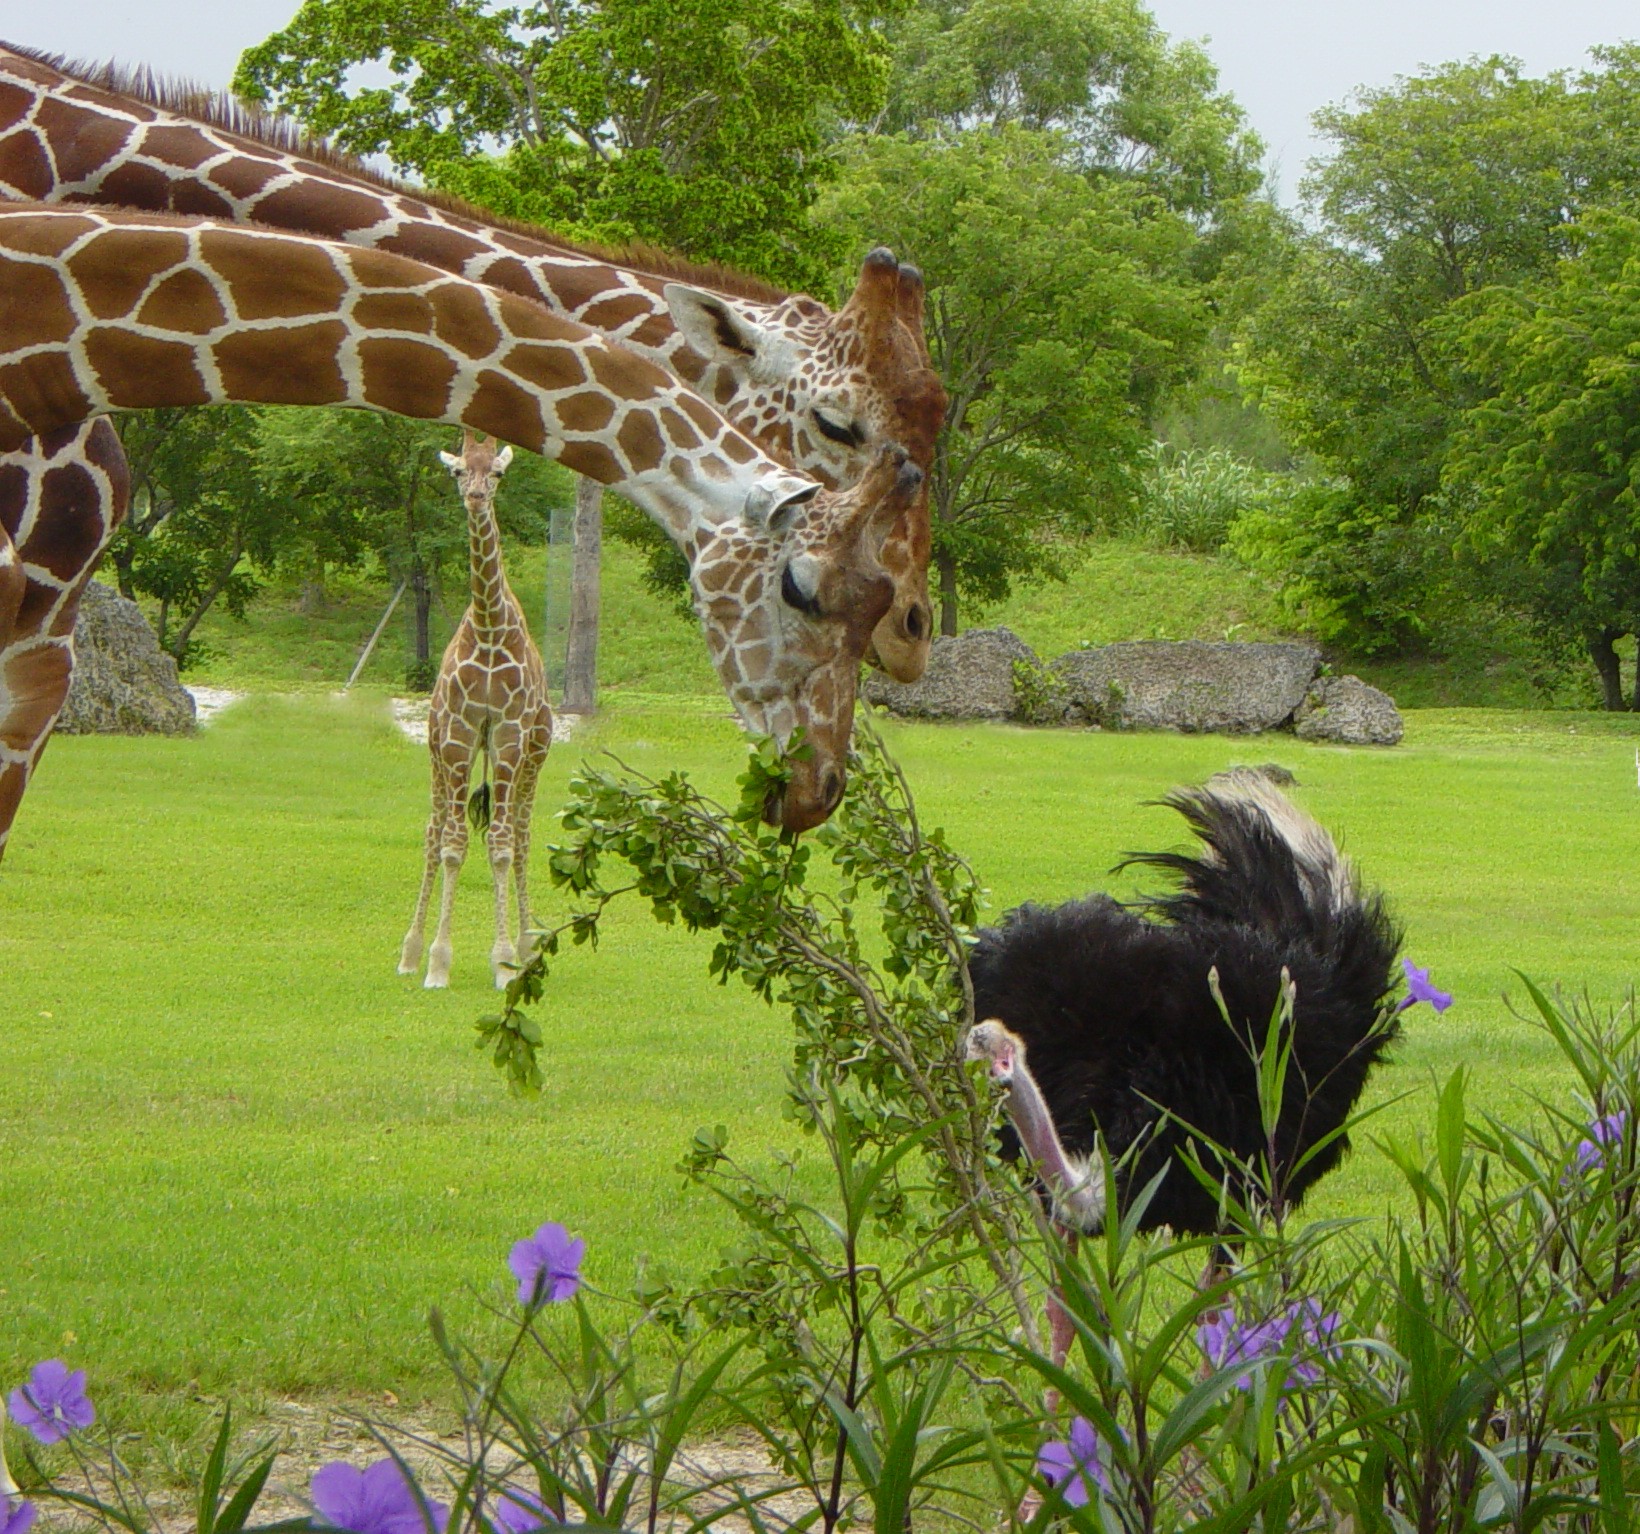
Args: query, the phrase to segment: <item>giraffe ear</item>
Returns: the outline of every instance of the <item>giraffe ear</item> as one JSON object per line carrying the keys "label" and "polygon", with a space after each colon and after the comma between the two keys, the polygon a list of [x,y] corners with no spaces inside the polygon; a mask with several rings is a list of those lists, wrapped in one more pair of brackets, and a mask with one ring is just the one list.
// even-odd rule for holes
{"label": "giraffe ear", "polygon": [[730,301],[716,294],[676,283],[667,283],[662,291],[674,321],[691,347],[707,359],[745,368],[770,352],[777,340],[770,332],[737,310]]}
{"label": "giraffe ear", "polygon": [[507,444],[502,447],[493,460],[493,471],[497,474],[504,473],[512,461],[514,450],[511,444]]}
{"label": "giraffe ear", "polygon": [[459,456],[440,450],[439,455],[440,460],[453,472],[460,470],[463,465],[463,459]]}
{"label": "giraffe ear", "polygon": [[774,482],[759,482],[748,492],[743,509],[743,518],[747,524],[766,534],[783,534],[798,508],[807,503],[820,490],[818,484],[791,476],[783,476]]}

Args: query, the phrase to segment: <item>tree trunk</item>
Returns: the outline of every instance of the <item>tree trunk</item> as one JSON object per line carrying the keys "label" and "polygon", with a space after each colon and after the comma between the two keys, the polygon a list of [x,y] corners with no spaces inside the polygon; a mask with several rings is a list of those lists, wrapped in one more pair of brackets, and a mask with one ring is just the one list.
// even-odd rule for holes
{"label": "tree trunk", "polygon": [[576,510],[574,524],[571,593],[562,706],[564,713],[591,714],[596,710],[596,666],[599,629],[602,485],[583,477],[576,480]]}
{"label": "tree trunk", "polygon": [[328,594],[326,586],[326,565],[324,559],[317,559],[303,581],[297,604],[299,613],[305,616],[315,616],[324,612],[328,602]]}
{"label": "tree trunk", "polygon": [[1635,712],[1640,713],[1640,632],[1635,635],[1636,641],[1635,670],[1635,680],[1632,707]]}
{"label": "tree trunk", "polygon": [[412,563],[410,579],[414,598],[413,611],[414,635],[414,661],[418,667],[430,666],[430,622],[432,602],[432,591],[428,572],[418,556]]}
{"label": "tree trunk", "polygon": [[133,557],[129,544],[121,543],[111,548],[109,556],[116,570],[116,581],[119,592],[128,600],[136,601],[136,594],[132,578],[133,564]]}
{"label": "tree trunk", "polygon": [[958,598],[956,580],[957,573],[954,557],[944,552],[934,557],[939,576],[940,600],[940,634],[946,637],[955,637],[958,631]]}
{"label": "tree trunk", "polygon": [[242,543],[237,539],[231,557],[220,569],[218,575],[168,647],[180,666],[185,658],[192,633],[231,579],[242,555]]}
{"label": "tree trunk", "polygon": [[1626,711],[1619,659],[1614,648],[1614,642],[1619,636],[1616,630],[1609,628],[1586,631],[1585,637],[1588,650],[1601,681],[1605,709],[1609,711]]}

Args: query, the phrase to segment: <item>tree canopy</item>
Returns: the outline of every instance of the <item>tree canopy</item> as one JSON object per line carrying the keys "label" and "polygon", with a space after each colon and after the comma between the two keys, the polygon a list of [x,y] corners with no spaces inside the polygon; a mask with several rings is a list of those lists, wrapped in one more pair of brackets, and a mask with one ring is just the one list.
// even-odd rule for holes
{"label": "tree canopy", "polygon": [[1057,570],[1066,536],[1087,531],[1131,502],[1149,437],[1147,416],[1163,386],[1191,367],[1207,320],[1202,293],[1183,271],[1192,234],[1187,223],[1156,208],[1151,193],[1125,182],[1092,180],[1068,162],[1063,139],[1053,132],[1005,126],[969,130],[936,140],[903,135],[862,138],[851,144],[847,171],[826,204],[826,214],[853,231],[870,231],[916,260],[928,275],[928,340],[951,401],[932,476],[931,507],[944,632],[955,633],[958,596],[999,599],[1018,575]]}
{"label": "tree canopy", "polygon": [[[234,86],[242,93],[281,108],[358,154],[385,153],[399,169],[499,212],[574,235],[613,242],[649,241],[697,258],[725,261],[794,287],[818,283],[837,253],[819,246],[807,219],[837,122],[867,120],[880,110],[887,84],[888,53],[878,22],[895,0],[621,0],[500,6],[489,0],[306,0],[288,27],[244,53]],[[365,89],[352,84],[353,71],[367,63],[386,69],[392,82]]]}
{"label": "tree canopy", "polygon": [[[1290,594],[1319,632],[1361,651],[1422,643],[1443,610],[1462,608],[1482,592],[1566,619],[1566,605],[1529,577],[1498,541],[1466,537],[1475,492],[1453,450],[1468,413],[1483,406],[1494,384],[1476,349],[1474,294],[1534,291],[1574,249],[1576,220],[1596,201],[1633,198],[1634,155],[1611,145],[1612,132],[1640,112],[1640,68],[1632,50],[1606,50],[1589,72],[1529,78],[1512,59],[1488,58],[1441,66],[1317,115],[1335,150],[1303,183],[1312,229],[1296,236],[1273,294],[1240,335],[1240,378],[1319,468],[1318,487],[1241,532],[1241,548],[1253,561],[1284,572]],[[1523,308],[1489,306],[1495,324]]]}

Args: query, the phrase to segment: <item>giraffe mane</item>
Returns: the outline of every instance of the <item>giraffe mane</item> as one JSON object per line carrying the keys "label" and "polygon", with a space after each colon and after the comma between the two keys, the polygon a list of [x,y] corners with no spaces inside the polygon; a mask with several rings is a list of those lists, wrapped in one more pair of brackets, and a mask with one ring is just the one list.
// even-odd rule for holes
{"label": "giraffe mane", "polygon": [[307,131],[296,120],[235,96],[156,72],[149,66],[85,62],[7,41],[0,46],[91,88],[133,98],[149,106],[231,134],[263,148],[296,155],[395,195],[407,197],[480,225],[538,241],[562,253],[583,257],[664,281],[678,281],[758,303],[779,304],[792,296],[791,291],[721,263],[697,262],[640,241],[620,246],[573,239],[525,221],[500,215],[446,192],[412,186],[369,165],[363,159]]}

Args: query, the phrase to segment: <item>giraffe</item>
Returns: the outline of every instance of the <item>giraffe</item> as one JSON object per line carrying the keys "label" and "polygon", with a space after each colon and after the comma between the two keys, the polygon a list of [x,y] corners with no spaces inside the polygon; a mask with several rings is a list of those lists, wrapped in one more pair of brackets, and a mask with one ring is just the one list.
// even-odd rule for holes
{"label": "giraffe", "polygon": [[[646,249],[615,252],[572,244],[528,226],[496,222],[456,201],[405,188],[301,134],[284,120],[262,116],[228,101],[111,68],[74,73],[55,58],[0,44],[0,197],[127,206],[253,222],[401,253],[533,300],[636,349],[694,389],[761,445],[833,488],[857,483],[884,444],[898,444],[927,476],[946,401],[923,337],[921,274],[882,248],[867,256],[854,292],[840,311],[720,268],[693,267]],[[873,655],[896,680],[915,681],[925,668],[933,631],[927,585],[930,533],[926,485],[885,542],[881,560],[895,582],[895,598],[872,640]]]}
{"label": "giraffe", "polygon": [[[527,883],[530,818],[537,778],[551,742],[552,724],[543,662],[504,572],[493,498],[513,450],[466,429],[461,455],[439,454],[457,480],[468,517],[472,598],[445,652],[430,703],[428,732],[432,771],[432,809],[426,832],[423,877],[412,923],[403,943],[398,972],[412,975],[420,967],[426,914],[436,873],[443,870],[439,922],[428,960],[426,988],[447,986],[451,957],[450,929],[456,885],[468,840],[468,783],[475,756],[483,752],[493,774],[486,842],[494,884],[496,935],[490,958],[496,988],[505,988],[530,930]],[[516,947],[508,935],[508,874],[516,885],[519,939]]]}
{"label": "giraffe", "polygon": [[[203,219],[82,207],[0,204],[0,453],[26,452],[28,443],[116,410],[220,402],[350,405],[473,427],[547,455],[624,493],[663,526],[689,559],[698,612],[722,684],[748,728],[786,741],[801,728],[806,746],[768,815],[793,832],[821,823],[841,799],[858,664],[893,591],[877,557],[883,537],[918,493],[922,476],[899,450],[887,450],[851,491],[828,493],[775,461],[659,368],[540,306],[397,255]],[[31,534],[83,583],[113,521],[72,498],[64,507],[43,506]],[[0,730],[14,766],[37,747],[62,701],[61,690],[46,714],[19,694],[0,696]],[[0,663],[0,679],[35,636],[15,617]],[[3,839],[22,786],[0,818]],[[60,607],[57,621],[71,624],[73,601]],[[18,527],[4,527],[15,559]]]}

